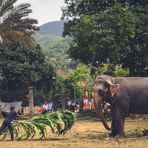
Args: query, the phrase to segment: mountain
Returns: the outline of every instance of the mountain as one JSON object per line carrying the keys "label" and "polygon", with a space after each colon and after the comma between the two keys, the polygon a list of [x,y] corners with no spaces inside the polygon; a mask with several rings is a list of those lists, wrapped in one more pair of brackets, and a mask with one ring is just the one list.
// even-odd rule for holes
{"label": "mountain", "polygon": [[49,22],[40,26],[40,30],[36,33],[38,34],[38,33],[42,35],[55,36],[62,36],[62,35],[64,28],[64,22],[62,21],[52,21],[54,22]]}

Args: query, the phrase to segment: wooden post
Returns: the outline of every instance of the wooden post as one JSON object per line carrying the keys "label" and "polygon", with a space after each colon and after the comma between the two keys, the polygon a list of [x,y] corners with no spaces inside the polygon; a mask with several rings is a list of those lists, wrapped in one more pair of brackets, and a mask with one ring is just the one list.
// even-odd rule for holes
{"label": "wooden post", "polygon": [[56,106],[55,101],[55,96],[56,82],[56,77],[53,77],[52,80],[52,88],[53,86],[52,91],[52,100],[51,98],[53,105],[53,111],[57,110],[56,109],[55,104]]}
{"label": "wooden post", "polygon": [[62,88],[62,109],[66,109],[66,105],[65,94],[65,89],[63,85]]}
{"label": "wooden post", "polygon": [[29,115],[32,117],[34,113],[34,104],[33,91],[33,87],[29,87]]}
{"label": "wooden post", "polygon": [[0,117],[2,117],[2,109],[0,104]]}

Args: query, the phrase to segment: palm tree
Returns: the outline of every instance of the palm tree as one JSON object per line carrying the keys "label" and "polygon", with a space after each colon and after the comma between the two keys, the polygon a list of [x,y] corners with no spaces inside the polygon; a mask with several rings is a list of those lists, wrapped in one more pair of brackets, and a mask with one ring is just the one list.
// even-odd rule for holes
{"label": "palm tree", "polygon": [[39,29],[36,25],[37,24],[37,20],[29,18],[28,19],[28,15],[33,11],[30,8],[30,4],[27,3],[18,5],[17,6],[13,5],[15,4],[17,0],[0,0],[0,42],[11,41],[21,44],[25,44],[30,45],[33,43],[33,39],[32,35],[34,32],[35,31]]}

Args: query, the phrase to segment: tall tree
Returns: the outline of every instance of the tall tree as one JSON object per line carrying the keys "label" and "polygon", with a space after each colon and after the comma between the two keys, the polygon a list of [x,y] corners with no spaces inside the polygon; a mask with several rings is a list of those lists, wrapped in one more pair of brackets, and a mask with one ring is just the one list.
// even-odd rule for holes
{"label": "tall tree", "polygon": [[144,5],[142,6],[146,5],[147,1],[148,0],[65,0],[66,7],[65,5],[63,8],[63,18],[70,19],[68,18],[73,18],[77,19],[81,18],[79,17],[83,15],[93,14],[97,14],[101,11],[103,11],[107,9],[108,9],[109,6],[111,6],[117,2],[121,3],[122,4],[127,4],[131,6]]}
{"label": "tall tree", "polygon": [[[72,15],[68,15],[74,13],[74,17],[65,23],[64,35],[65,33],[73,37],[75,43],[70,48],[70,52],[71,56],[77,59],[81,59],[85,63],[89,64],[90,63],[94,65],[96,64],[100,64],[103,62],[108,62],[108,59],[111,63],[118,64],[122,64],[126,67],[129,68],[129,72],[131,76],[142,75],[140,76],[145,76],[147,72],[147,67],[148,63],[146,59],[147,59],[148,55],[147,50],[148,46],[147,42],[148,34],[147,36],[148,29],[147,25],[148,15],[146,1],[119,1],[117,2],[113,1],[93,1],[98,9],[93,9],[90,1],[88,0],[83,0],[78,2],[76,1],[75,9],[78,9],[80,7],[79,2],[88,5],[92,10],[88,9],[84,12],[79,9],[81,13],[76,15],[70,8],[69,10],[69,5],[73,5],[70,3],[68,4],[67,11],[64,11],[68,18],[71,18]],[[102,2],[105,2],[102,6]]]}
{"label": "tall tree", "polygon": [[20,44],[33,45],[34,43],[33,39],[31,35],[33,34],[35,30],[38,30],[38,27],[36,26],[37,22],[37,20],[29,18],[28,19],[28,15],[33,11],[30,8],[30,4],[21,4],[16,6],[13,4],[15,4],[17,0],[0,0],[0,39],[1,43],[2,41],[4,42],[9,40],[10,41],[16,42]]}
{"label": "tall tree", "polygon": [[0,74],[1,78],[0,85],[0,94],[1,98],[6,99],[6,98],[11,100],[18,99],[22,99],[27,94],[26,89],[27,91],[29,86],[33,86],[35,88],[39,91],[42,90],[42,92],[48,92],[51,88],[52,78],[55,73],[53,67],[46,61],[45,57],[40,48],[34,49],[34,50],[29,48],[21,47],[17,46],[17,48],[15,47],[14,46],[12,50],[7,50],[1,46],[0,47]]}

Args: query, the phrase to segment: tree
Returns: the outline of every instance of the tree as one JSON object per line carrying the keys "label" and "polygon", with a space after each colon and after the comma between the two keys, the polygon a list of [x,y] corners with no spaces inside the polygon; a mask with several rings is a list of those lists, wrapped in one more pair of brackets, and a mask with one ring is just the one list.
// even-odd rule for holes
{"label": "tree", "polygon": [[87,15],[98,14],[102,11],[106,11],[108,8],[109,7],[113,5],[117,2],[123,4],[127,4],[131,6],[136,6],[140,5],[143,6],[147,4],[147,0],[65,0],[65,4],[67,5],[62,8],[63,14],[62,18],[65,19],[73,19],[72,21],[68,21],[66,24],[68,23],[69,24],[73,23],[76,20],[78,20],[82,17],[80,16]]}
{"label": "tree", "polygon": [[46,62],[45,57],[40,48],[35,49],[33,50],[29,48],[18,46],[15,49],[14,47],[10,50],[11,49],[7,50],[2,46],[0,46],[0,72],[2,79],[1,83],[0,84],[1,94],[2,92],[1,97],[5,98],[9,98],[10,100],[21,99],[21,100],[26,96],[27,92],[29,86],[32,86],[38,90],[38,92],[42,90],[42,91],[47,92],[51,89],[51,84],[52,78],[55,73],[51,65]]}
{"label": "tree", "polygon": [[92,67],[95,68],[95,71],[96,73],[92,75],[96,75],[94,76],[102,74],[113,76],[124,77],[129,76],[129,70],[125,68],[124,69],[122,65],[116,65],[108,63],[104,64],[103,63],[101,64],[97,67]]}
{"label": "tree", "polygon": [[65,70],[75,68],[73,67],[77,64],[76,63],[72,58],[70,58],[67,52],[72,41],[73,40],[69,37],[68,36],[64,38],[59,36],[57,37],[51,37],[43,35],[38,35],[34,37],[36,38],[35,39],[37,43],[39,43],[42,49],[43,53],[47,54],[46,55],[47,60],[51,62],[50,63],[56,68],[54,69],[62,69],[63,71]]}
{"label": "tree", "polygon": [[87,87],[91,92],[92,88],[93,81],[90,75],[90,69],[87,65],[81,64],[79,64],[74,71],[73,69],[72,69],[65,73],[64,71],[57,71],[57,75],[55,97],[56,104],[62,104],[62,108],[64,109],[66,105],[66,102],[67,100],[82,99],[84,95],[84,87],[87,86]]}
{"label": "tree", "polygon": [[67,82],[68,82],[72,85],[74,89],[73,92],[74,90],[74,94],[73,98],[75,99],[76,98],[83,98],[84,92],[84,87],[87,86],[87,89],[91,90],[92,88],[93,81],[90,75],[90,69],[87,65],[81,64],[77,66],[75,70],[72,70],[67,73]]}
{"label": "tree", "polygon": [[[146,24],[147,16],[147,8],[146,1],[134,1],[120,0],[116,2],[114,1],[95,1],[84,0],[80,1],[69,2],[63,13],[66,18],[71,18],[71,15],[73,19],[66,22],[64,30],[64,34],[72,35],[74,43],[69,49],[70,55],[76,59],[81,59],[84,63],[89,64],[95,65],[103,63],[107,63],[108,61],[113,64],[122,64],[125,68],[129,68],[129,72],[130,76],[137,76],[135,75],[146,76],[147,74],[147,67],[148,61],[146,60],[148,56],[147,50],[148,46],[147,41],[148,35],[147,37],[148,28]],[[84,7],[85,11],[81,8],[82,4],[88,7]],[[76,11],[71,11],[73,10],[79,10],[77,14]],[[97,6],[92,8],[92,4]]]}
{"label": "tree", "polygon": [[21,4],[17,6],[14,5],[17,0],[0,0],[0,40],[4,42],[9,41],[7,40],[11,41],[19,43],[19,44],[28,45],[34,46],[34,41],[31,35],[33,34],[35,30],[38,30],[38,27],[36,26],[37,22],[37,20],[29,18],[28,19],[28,15],[33,11],[29,8],[30,6],[30,4]]}

